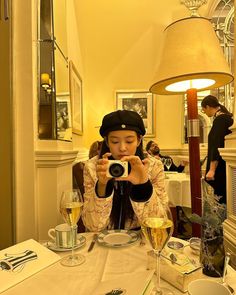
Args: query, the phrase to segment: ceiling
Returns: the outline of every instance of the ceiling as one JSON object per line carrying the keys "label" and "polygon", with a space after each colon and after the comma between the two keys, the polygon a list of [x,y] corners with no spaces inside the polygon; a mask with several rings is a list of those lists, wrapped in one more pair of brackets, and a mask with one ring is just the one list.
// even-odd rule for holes
{"label": "ceiling", "polygon": [[[90,69],[105,67],[104,62],[112,67],[118,60],[124,58],[137,43],[141,42],[145,42],[147,35],[161,40],[164,28],[176,19],[189,16],[189,12],[185,6],[181,4],[179,0],[113,0],[76,0],[75,5],[80,41],[81,51],[86,72]],[[211,3],[217,1],[208,1],[209,3],[201,8],[201,14],[204,15],[209,8]],[[153,49],[153,54],[158,54],[161,48],[161,42],[157,47]]]}

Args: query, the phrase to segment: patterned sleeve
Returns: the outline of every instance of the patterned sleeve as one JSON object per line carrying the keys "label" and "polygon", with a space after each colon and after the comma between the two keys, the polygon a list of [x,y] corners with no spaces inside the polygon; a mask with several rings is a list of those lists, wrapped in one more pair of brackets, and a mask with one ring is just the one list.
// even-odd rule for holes
{"label": "patterned sleeve", "polygon": [[154,190],[156,193],[157,197],[163,204],[167,204],[169,200],[167,194],[165,190],[165,176],[164,169],[163,165],[161,161],[157,159],[154,159],[153,163],[151,163],[149,170],[150,179],[153,185]]}
{"label": "patterned sleeve", "polygon": [[[149,203],[153,210],[158,210],[158,203],[161,202],[161,204],[166,205],[168,204],[168,198],[167,194],[165,190],[165,185],[164,181],[165,179],[164,168],[162,163],[160,160],[153,158],[149,158],[150,159],[149,174],[149,178],[153,186],[153,192],[151,198],[149,199]],[[146,202],[137,202],[131,201],[132,203],[133,208],[138,219],[140,219],[143,211],[143,207],[145,203]]]}
{"label": "patterned sleeve", "polygon": [[84,197],[84,204],[82,214],[82,219],[85,226],[89,231],[99,231],[105,228],[108,224],[112,206],[113,192],[110,197],[102,198],[98,197],[95,192],[95,188],[97,180],[96,171],[96,165],[97,157],[94,157],[86,162],[84,169],[84,186],[85,190]]}

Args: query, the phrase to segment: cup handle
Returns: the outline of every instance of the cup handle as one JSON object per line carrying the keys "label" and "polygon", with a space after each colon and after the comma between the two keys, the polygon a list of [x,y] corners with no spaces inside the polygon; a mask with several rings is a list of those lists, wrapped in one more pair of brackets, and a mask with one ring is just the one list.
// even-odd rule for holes
{"label": "cup handle", "polygon": [[48,230],[48,235],[55,243],[55,230],[56,229],[52,228]]}

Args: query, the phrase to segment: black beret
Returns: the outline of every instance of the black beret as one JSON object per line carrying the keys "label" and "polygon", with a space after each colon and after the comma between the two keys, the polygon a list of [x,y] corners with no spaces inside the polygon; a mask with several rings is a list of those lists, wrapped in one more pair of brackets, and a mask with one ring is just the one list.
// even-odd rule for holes
{"label": "black beret", "polygon": [[135,131],[139,134],[144,135],[146,131],[144,125],[143,121],[141,117],[137,112],[125,110],[117,110],[119,111],[112,112],[104,116],[102,123],[102,125],[100,128],[100,133],[102,137],[106,136],[110,131],[123,130],[131,130]]}

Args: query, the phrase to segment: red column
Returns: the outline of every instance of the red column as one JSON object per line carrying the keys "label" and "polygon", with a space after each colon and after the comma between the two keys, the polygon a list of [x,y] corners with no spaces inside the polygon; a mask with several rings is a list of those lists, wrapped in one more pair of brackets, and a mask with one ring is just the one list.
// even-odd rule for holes
{"label": "red column", "polygon": [[[190,180],[191,190],[191,199],[192,213],[197,213],[200,217],[202,212],[201,199],[201,182],[200,163],[200,159],[199,136],[199,124],[197,124],[195,120],[198,120],[197,94],[196,89],[188,89],[187,92],[187,102],[188,124],[191,130],[188,130],[189,157]],[[199,237],[201,236],[201,227],[197,224],[193,224],[192,231],[192,235]]]}

